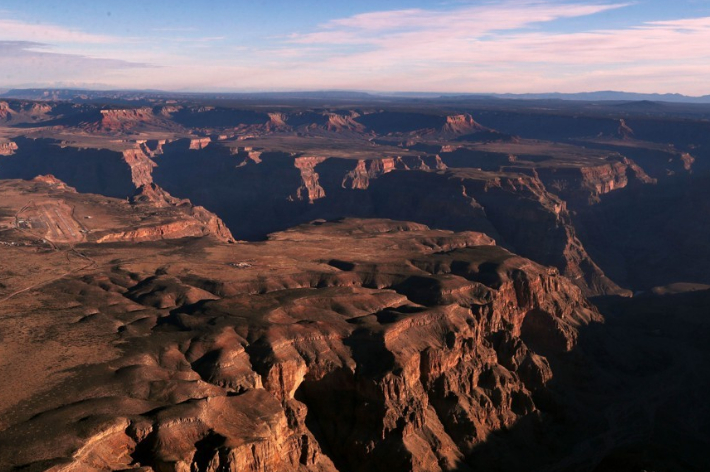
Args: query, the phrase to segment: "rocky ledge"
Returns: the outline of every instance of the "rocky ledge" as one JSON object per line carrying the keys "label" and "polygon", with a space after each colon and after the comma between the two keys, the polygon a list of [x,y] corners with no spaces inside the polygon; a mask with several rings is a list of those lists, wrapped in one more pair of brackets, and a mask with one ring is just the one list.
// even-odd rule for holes
{"label": "rocky ledge", "polygon": [[0,464],[3,468],[26,467],[30,470],[255,471],[467,470],[476,464],[480,445],[494,443],[499,435],[522,424],[541,428],[555,404],[546,393],[548,383],[555,375],[546,357],[568,352],[576,345],[579,327],[601,321],[601,315],[583,298],[581,290],[555,270],[512,254],[481,233],[434,231],[424,225],[386,220],[343,220],[331,223],[317,222],[272,235],[267,242],[225,246],[213,239],[195,240],[180,250],[160,240],[151,247],[83,245],[82,254],[96,264],[43,287],[43,317],[55,319],[53,329],[101,337],[110,360],[90,364],[78,357],[71,375],[54,388],[49,401],[28,397],[0,435]]}

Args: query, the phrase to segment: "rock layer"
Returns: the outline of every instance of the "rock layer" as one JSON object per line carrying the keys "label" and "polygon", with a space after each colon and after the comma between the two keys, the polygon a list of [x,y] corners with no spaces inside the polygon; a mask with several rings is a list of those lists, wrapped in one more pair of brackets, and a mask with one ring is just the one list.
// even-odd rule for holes
{"label": "rock layer", "polygon": [[[0,455],[2,465],[53,465],[62,470],[127,470],[143,466],[145,471],[222,470],[461,470],[475,463],[475,448],[522,421],[538,422],[543,414],[535,399],[555,374],[544,356],[569,352],[576,344],[578,327],[602,320],[576,287],[555,271],[509,253],[482,234],[432,231],[421,225],[380,220],[346,220],[340,223],[314,224],[274,235],[266,245],[242,246],[252,259],[220,278],[226,252],[212,248],[204,270],[169,268],[179,260],[161,255],[160,268],[147,259],[134,269],[121,265],[56,284],[56,289],[86,297],[99,287],[135,305],[132,311],[148,321],[119,331],[125,354],[97,369],[102,373],[76,392],[73,404],[38,414],[0,433],[0,441],[20,454]],[[47,434],[31,438],[31,431],[58,420],[67,425],[58,438]],[[266,279],[262,274],[271,269],[264,262],[300,258]],[[121,257],[120,245],[101,257]],[[89,385],[98,381],[99,394]]]}

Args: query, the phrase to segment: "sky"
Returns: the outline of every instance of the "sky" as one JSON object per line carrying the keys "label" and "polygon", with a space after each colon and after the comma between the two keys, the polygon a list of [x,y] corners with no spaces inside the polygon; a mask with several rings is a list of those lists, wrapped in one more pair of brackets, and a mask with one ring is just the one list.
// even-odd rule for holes
{"label": "sky", "polygon": [[0,0],[0,88],[52,87],[106,89],[152,89],[182,92],[344,90],[379,92],[508,93],[578,92],[608,90],[650,93],[710,94],[710,0],[448,0],[434,1],[412,0],[223,0],[203,1],[171,0],[61,0]]}

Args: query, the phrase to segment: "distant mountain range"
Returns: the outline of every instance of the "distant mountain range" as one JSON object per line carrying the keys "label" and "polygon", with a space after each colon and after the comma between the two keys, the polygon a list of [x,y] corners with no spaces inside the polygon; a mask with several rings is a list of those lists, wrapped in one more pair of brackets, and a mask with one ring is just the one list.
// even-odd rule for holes
{"label": "distant mountain range", "polygon": [[199,93],[173,92],[154,90],[93,90],[71,89],[34,89],[13,89],[0,94],[0,98],[8,98],[32,100],[66,100],[70,101],[123,100],[127,101],[136,100],[162,100],[174,98],[179,99],[236,100],[277,100],[281,99],[296,100],[325,100],[361,100],[365,99],[374,100],[381,99],[381,97],[363,92],[343,91],[315,91],[293,92],[216,93]]}
{"label": "distant mountain range", "polygon": [[[678,94],[652,94],[636,93],[613,91],[597,91],[595,92],[569,93],[508,94],[473,94],[475,95],[506,99],[545,100],[555,99],[564,100],[597,101],[655,101],[685,103],[710,103],[710,95],[697,97]],[[472,94],[466,94],[463,96],[469,96]]]}
{"label": "distant mountain range", "polygon": [[251,93],[197,93],[171,92],[155,90],[107,90],[53,89],[33,88],[25,89],[0,90],[0,97],[33,100],[57,100],[80,101],[115,100],[122,101],[181,98],[249,100],[277,100],[281,99],[298,100],[358,100],[407,99],[467,99],[558,100],[583,101],[643,101],[710,104],[710,95],[696,97],[679,94],[652,94],[610,91],[602,91],[575,93],[528,93],[522,94],[502,93],[467,93],[405,92],[372,93],[352,91],[257,92]]}

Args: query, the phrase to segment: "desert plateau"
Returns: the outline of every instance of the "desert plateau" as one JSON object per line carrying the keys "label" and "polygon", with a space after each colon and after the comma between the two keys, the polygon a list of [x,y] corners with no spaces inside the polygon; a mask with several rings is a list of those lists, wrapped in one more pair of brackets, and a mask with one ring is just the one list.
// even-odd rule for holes
{"label": "desert plateau", "polygon": [[0,472],[710,472],[710,2],[694,0],[382,0],[334,1],[2,0],[0,4]]}
{"label": "desert plateau", "polygon": [[256,105],[242,98],[181,97],[171,101],[147,95],[124,103],[105,97],[62,100],[4,99],[0,167],[0,419],[0,470],[40,471],[338,471],[595,470],[701,470],[707,463],[710,411],[703,397],[708,390],[710,279],[708,245],[709,107],[654,103],[530,102],[483,100],[340,99],[335,106],[323,100],[270,99]]}

